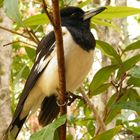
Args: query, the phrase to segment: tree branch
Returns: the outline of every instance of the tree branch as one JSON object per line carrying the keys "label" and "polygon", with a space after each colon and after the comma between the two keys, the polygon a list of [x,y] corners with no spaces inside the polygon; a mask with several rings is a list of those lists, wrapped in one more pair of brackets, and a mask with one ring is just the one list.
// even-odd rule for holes
{"label": "tree branch", "polygon": [[[37,48],[37,46],[26,42],[25,41],[17,40],[15,41],[13,41],[9,43],[3,45],[3,47],[16,43],[22,43],[28,45],[30,49],[31,48]],[[31,47],[31,46],[32,46],[33,47]]]}
{"label": "tree branch", "polygon": [[33,37],[24,35],[25,34],[21,33],[8,29],[4,27],[0,26],[0,29],[7,31],[11,33],[16,34],[23,37],[28,39],[34,42],[38,45],[37,39],[36,41]]}
{"label": "tree branch", "polygon": [[67,92],[67,105],[70,106],[76,99],[80,99],[81,100],[85,103],[86,102],[84,98],[82,97],[84,96],[77,95],[71,92]]}
{"label": "tree branch", "polygon": [[55,25],[52,15],[48,12],[47,7],[45,0],[42,0],[43,4],[43,9],[44,7],[45,12],[48,17],[50,21],[54,28],[55,26]]}
{"label": "tree branch", "polygon": [[94,103],[93,105],[87,96],[86,95],[85,93],[81,88],[80,91],[83,97],[86,102],[86,103],[92,110],[96,120],[97,124],[97,129],[96,133],[97,135],[100,131],[101,132],[105,131],[105,125],[103,121],[97,111],[95,105],[94,107]]}
{"label": "tree branch", "polygon": [[[59,7],[59,1],[57,0],[52,0],[53,14],[53,22],[52,22],[54,26],[55,35],[56,39],[57,53],[58,66],[59,80],[59,90],[60,90],[59,94],[60,104],[64,106],[60,106],[60,115],[63,115],[67,113],[67,107],[65,95],[66,94],[66,90],[65,75],[65,64],[64,57],[63,42],[61,26],[60,12]],[[60,127],[60,140],[66,140],[66,121],[65,124]]]}
{"label": "tree branch", "polygon": [[36,44],[39,44],[40,41],[39,40],[33,31],[34,30],[28,30],[28,28],[25,28],[25,30],[28,34],[30,38],[30,40],[34,41]]}
{"label": "tree branch", "polygon": [[0,29],[2,29],[6,31],[10,32],[14,34],[16,34],[20,36],[24,37],[28,39],[30,39],[30,37],[22,34],[22,33],[17,32],[6,28],[1,26],[0,25]]}

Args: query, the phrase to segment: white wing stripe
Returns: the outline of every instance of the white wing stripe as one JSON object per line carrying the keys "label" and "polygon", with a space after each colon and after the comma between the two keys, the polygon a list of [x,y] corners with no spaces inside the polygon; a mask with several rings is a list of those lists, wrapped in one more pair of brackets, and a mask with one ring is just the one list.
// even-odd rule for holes
{"label": "white wing stripe", "polygon": [[[39,73],[43,70],[46,65],[50,60],[52,55],[50,55],[54,52],[50,52],[52,53],[46,58],[45,57],[47,56],[44,55],[36,66],[34,70],[35,72],[36,70],[38,74]],[[36,60],[37,62],[37,58],[38,60],[40,53],[41,55],[41,50],[37,55]],[[51,50],[54,46],[56,42],[54,42],[52,46],[51,46],[49,50]]]}

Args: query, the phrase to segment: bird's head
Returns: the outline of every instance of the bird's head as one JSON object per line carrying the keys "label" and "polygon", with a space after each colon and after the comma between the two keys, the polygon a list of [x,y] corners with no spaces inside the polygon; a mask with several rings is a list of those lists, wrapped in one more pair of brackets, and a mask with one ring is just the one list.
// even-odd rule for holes
{"label": "bird's head", "polygon": [[89,28],[90,19],[94,16],[98,14],[106,9],[106,7],[101,7],[95,10],[91,9],[93,10],[86,11],[86,12],[82,10],[82,9],[78,7],[74,7],[70,6],[71,7],[67,7],[62,9],[60,15],[61,13],[62,25],[63,26],[78,26],[76,27],[84,25],[88,27]]}

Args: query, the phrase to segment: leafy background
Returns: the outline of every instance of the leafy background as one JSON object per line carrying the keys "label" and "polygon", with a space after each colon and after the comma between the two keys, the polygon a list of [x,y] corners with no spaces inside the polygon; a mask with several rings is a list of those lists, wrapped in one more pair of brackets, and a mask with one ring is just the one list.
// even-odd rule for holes
{"label": "leafy background", "polygon": [[[85,101],[81,100],[77,100],[68,108],[67,121],[67,139],[70,140],[76,139],[87,140],[100,140],[105,139],[109,140],[114,139],[133,139],[140,139],[140,96],[139,92],[140,82],[140,65],[139,67],[140,56],[139,52],[140,46],[139,36],[133,39],[129,38],[126,19],[128,16],[135,15],[135,19],[139,24],[139,16],[140,8],[128,7],[127,4],[122,6],[114,6],[110,3],[106,4],[107,10],[96,16],[91,21],[91,30],[98,35],[97,36],[95,55],[95,62],[91,71],[88,77],[83,84],[75,93],[83,97]],[[0,6],[5,9],[6,14],[13,22],[13,27],[12,31],[14,31],[12,46],[12,63],[11,68],[10,89],[11,111],[14,112],[16,106],[21,93],[35,58],[35,51],[40,39],[50,31],[49,20],[43,10],[41,0],[30,1],[28,0],[0,0]],[[65,122],[66,116],[59,117],[58,119],[51,124],[43,128],[40,127],[36,118],[37,114],[34,114],[28,121],[24,127],[18,139],[28,139],[31,134],[30,140],[45,139],[59,139],[59,126]],[[72,5],[78,6],[85,9],[101,6],[103,2],[96,2],[89,0],[83,1],[61,0],[60,3],[61,8],[65,6]],[[112,36],[109,36],[110,30],[118,35],[118,36],[113,36],[116,43],[112,43],[108,38],[112,39]],[[120,38],[119,42],[117,39],[119,35]],[[104,37],[106,33],[107,38]],[[120,22],[118,26],[118,21]],[[1,25],[0,29],[2,29]]]}

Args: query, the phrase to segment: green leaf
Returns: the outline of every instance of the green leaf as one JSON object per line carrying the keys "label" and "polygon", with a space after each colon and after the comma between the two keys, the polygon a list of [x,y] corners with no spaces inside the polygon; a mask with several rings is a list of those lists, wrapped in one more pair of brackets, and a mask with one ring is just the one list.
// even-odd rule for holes
{"label": "green leaf", "polygon": [[[140,135],[140,127],[139,126],[140,118],[135,118],[137,119],[131,120],[127,121],[129,120],[123,122],[123,125],[124,123],[126,127],[132,134],[133,132],[133,136],[136,135]],[[132,123],[136,124],[136,126],[134,125],[132,125]]]}
{"label": "green leaf", "polygon": [[29,58],[33,61],[34,61],[36,53],[36,50],[32,48],[26,47],[25,48],[26,52]]}
{"label": "green leaf", "polygon": [[85,1],[80,3],[78,6],[81,8],[86,5],[88,5],[89,2],[90,4],[91,0],[87,0]]}
{"label": "green leaf", "polygon": [[66,115],[64,115],[62,116],[55,121],[48,125],[38,132],[32,135],[31,134],[30,140],[53,140],[54,138],[54,134],[57,129],[58,128],[66,122]]}
{"label": "green leaf", "polygon": [[128,102],[125,101],[123,102],[119,102],[119,103],[112,106],[112,109],[126,109],[133,110],[137,112],[140,112],[140,102],[134,101],[126,101]]}
{"label": "green leaf", "polygon": [[103,92],[108,89],[111,85],[110,83],[107,83],[103,84],[96,89],[91,91],[90,89],[90,96],[94,96],[99,94]]}
{"label": "green leaf", "polygon": [[72,134],[68,134],[66,137],[66,140],[74,140],[74,138]]}
{"label": "green leaf", "polygon": [[140,101],[140,97],[136,90],[131,88],[129,89],[128,90],[128,96],[130,101]]}
{"label": "green leaf", "polygon": [[102,87],[102,84],[108,80],[112,73],[113,72],[118,68],[116,65],[109,65],[111,66],[107,66],[100,69],[94,76],[92,81],[90,85],[90,89],[91,93],[92,91],[96,91],[101,85]]}
{"label": "green leaf", "polygon": [[127,101],[128,97],[128,92],[126,90],[122,90],[122,91],[120,99],[117,99],[117,93],[116,93],[113,95],[111,97],[106,106],[107,110],[108,110],[108,114],[105,120],[105,124],[107,124],[111,122],[120,112],[121,109],[116,108],[112,107],[116,104],[118,104],[116,102],[120,103],[126,101]]}
{"label": "green leaf", "polygon": [[96,47],[101,50],[104,55],[105,55],[115,62],[115,63],[120,64],[122,63],[120,57],[117,53],[114,48],[107,43],[103,41],[97,40],[96,41]]}
{"label": "green leaf", "polygon": [[133,67],[134,67],[135,64],[140,61],[140,55],[138,55],[140,54],[136,55],[128,59],[122,63],[122,65],[119,70],[118,73],[117,77],[120,78],[123,73],[129,70]]}
{"label": "green leaf", "polygon": [[[135,89],[130,88],[129,90],[128,88],[128,93],[129,101],[138,101],[139,103],[140,99],[140,96]],[[138,112],[137,113],[140,117],[140,112]]]}
{"label": "green leaf", "polygon": [[3,3],[4,0],[0,0],[0,7],[2,7]]}
{"label": "green leaf", "polygon": [[[97,18],[94,18],[91,20],[91,24],[96,23],[96,24],[100,25],[114,28],[116,31],[120,32],[122,30],[114,24],[106,21],[103,21]],[[94,23],[92,23],[92,22],[93,22]]]}
{"label": "green leaf", "polygon": [[139,135],[140,135],[140,126],[131,126],[128,128],[126,128],[134,133],[134,134]]}
{"label": "green leaf", "polygon": [[60,6],[62,9],[65,5],[65,4],[64,0],[60,0]]}
{"label": "green leaf", "polygon": [[59,129],[58,127],[54,133],[54,137],[53,140],[60,140],[60,134],[59,136],[60,132],[60,126]]}
{"label": "green leaf", "polygon": [[140,78],[140,66],[136,65],[137,66],[134,66],[131,70],[129,74],[133,77],[138,78]]}
{"label": "green leaf", "polygon": [[138,55],[140,54],[136,55],[132,57],[124,62],[123,63],[124,67],[126,71],[130,69],[139,61],[140,61],[140,55]]}
{"label": "green leaf", "polygon": [[106,118],[105,123],[106,125],[110,123],[114,118],[115,120],[115,116],[116,118],[120,113],[120,109],[111,109],[111,110]]}
{"label": "green leaf", "polygon": [[113,7],[111,6],[107,6],[107,9],[94,17],[98,18],[105,19],[120,18],[123,18],[131,15],[138,14],[140,13],[140,9],[138,8],[129,7],[125,6],[117,6]]}
{"label": "green leaf", "polygon": [[39,14],[37,15],[31,16],[23,21],[23,22],[26,26],[30,26],[39,25],[48,24],[49,22],[49,20],[45,13],[41,14]]}
{"label": "green leaf", "polygon": [[95,126],[92,124],[94,123],[93,120],[92,120],[88,121],[88,122],[86,126],[88,131],[91,136],[94,136],[95,132]]}
{"label": "green leaf", "polygon": [[[90,121],[92,121],[86,118],[80,118],[82,119],[77,119],[75,122],[76,125],[79,126],[87,126],[87,123]],[[90,117],[90,119],[91,119],[91,118]]]}
{"label": "green leaf", "polygon": [[137,41],[133,43],[132,43],[125,48],[124,51],[124,52],[137,49],[140,49],[140,40]]}
{"label": "green leaf", "polygon": [[106,106],[107,108],[111,108],[112,105],[115,104],[117,96],[116,92],[115,94],[112,95],[109,100]]}
{"label": "green leaf", "polygon": [[21,26],[23,26],[23,25],[19,11],[18,6],[18,0],[4,0],[4,5],[5,11],[8,17],[15,21],[15,22]]}
{"label": "green leaf", "polygon": [[127,82],[127,83],[129,86],[132,85],[135,87],[140,87],[140,78],[130,77]]}
{"label": "green leaf", "polygon": [[[138,116],[138,118],[131,120],[129,120],[129,123],[133,122],[138,123],[140,122],[140,118]],[[128,123],[128,121],[123,122],[126,123]]]}
{"label": "green leaf", "polygon": [[93,138],[93,140],[112,140],[115,135],[117,135],[122,128],[122,126],[118,126],[114,128],[106,131],[100,134]]}

